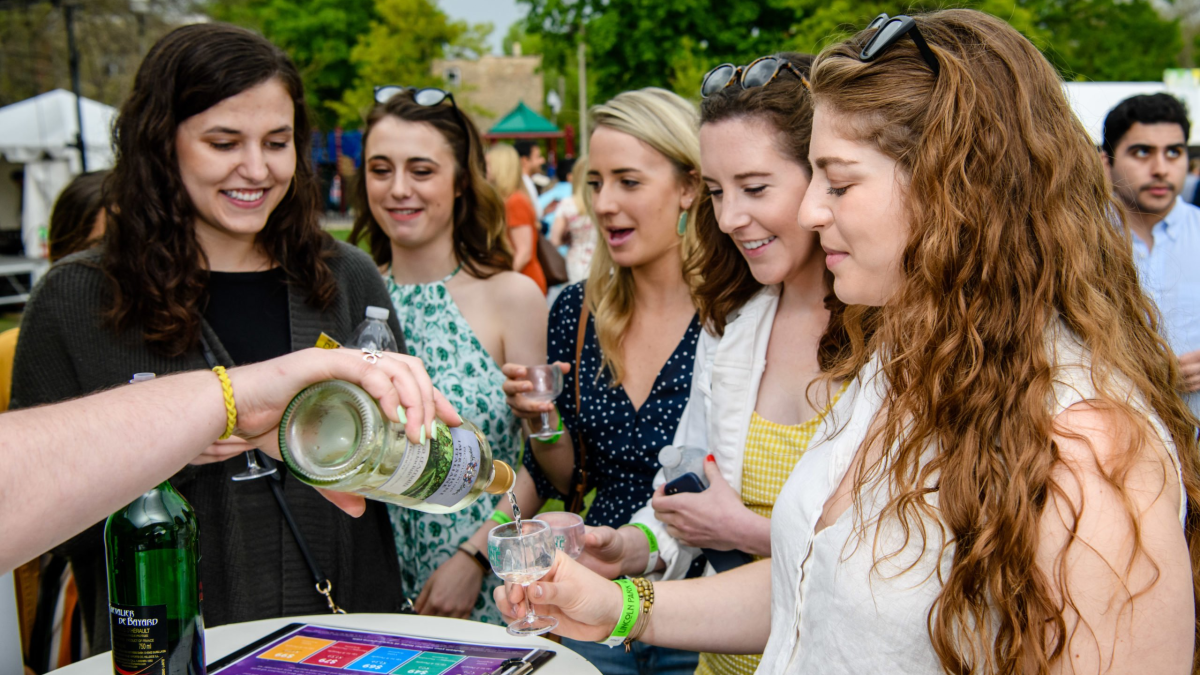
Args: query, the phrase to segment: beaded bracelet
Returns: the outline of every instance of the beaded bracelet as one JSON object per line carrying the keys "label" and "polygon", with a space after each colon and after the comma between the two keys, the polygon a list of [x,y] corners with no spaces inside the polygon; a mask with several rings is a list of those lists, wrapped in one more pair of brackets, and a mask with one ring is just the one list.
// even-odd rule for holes
{"label": "beaded bracelet", "polygon": [[639,616],[633,628],[624,641],[626,653],[630,651],[632,642],[639,640],[645,631],[652,615],[654,600],[654,588],[652,582],[642,577],[631,579],[637,591],[640,601],[640,609]]}
{"label": "beaded bracelet", "polygon": [[623,604],[620,616],[610,637],[600,643],[611,647],[623,644],[632,630],[640,614],[641,606],[637,589],[633,582],[628,579],[622,579],[614,581],[622,590],[623,598]]}
{"label": "beaded bracelet", "polygon": [[212,369],[221,382],[227,418],[225,431],[219,440],[225,440],[232,436],[237,423],[237,411],[230,380],[223,366],[216,366]]}
{"label": "beaded bracelet", "polygon": [[640,530],[646,537],[649,551],[648,556],[647,565],[643,573],[647,575],[653,573],[656,569],[659,558],[659,548],[656,536],[649,527],[641,523],[630,523],[622,527],[634,527]]}

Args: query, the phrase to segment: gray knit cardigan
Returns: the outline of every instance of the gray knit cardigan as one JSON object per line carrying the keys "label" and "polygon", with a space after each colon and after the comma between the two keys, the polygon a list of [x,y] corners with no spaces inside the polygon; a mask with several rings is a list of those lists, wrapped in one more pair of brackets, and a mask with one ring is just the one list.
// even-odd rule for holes
{"label": "gray knit cardigan", "polygon": [[[204,621],[207,626],[294,615],[328,613],[325,600],[315,592],[312,576],[266,482],[271,478],[234,483],[230,477],[246,469],[243,455],[224,462],[184,468],[170,480],[194,507],[199,522]],[[125,383],[137,372],[171,373],[208,368],[199,346],[178,358],[165,357],[147,347],[137,327],[119,336],[101,322],[110,292],[99,266],[100,253],[92,250],[65,258],[53,266],[36,287],[24,313],[15,358],[12,387],[12,408],[27,407],[68,399]],[[282,470],[284,495],[318,565],[332,582],[334,599],[349,612],[395,612],[403,597],[392,528],[384,504],[371,502],[362,518],[350,518],[310,488]],[[377,268],[363,251],[335,241],[328,262],[339,288],[331,307],[322,311],[306,303],[306,292],[289,286],[289,314],[293,351],[314,346],[322,331],[345,343],[370,305],[390,308],[390,300]],[[69,558],[75,573],[88,643],[93,654],[110,648],[102,521],[55,551]],[[212,328],[204,321],[202,331],[221,365],[234,365]],[[403,348],[403,335],[393,313],[387,322]]]}

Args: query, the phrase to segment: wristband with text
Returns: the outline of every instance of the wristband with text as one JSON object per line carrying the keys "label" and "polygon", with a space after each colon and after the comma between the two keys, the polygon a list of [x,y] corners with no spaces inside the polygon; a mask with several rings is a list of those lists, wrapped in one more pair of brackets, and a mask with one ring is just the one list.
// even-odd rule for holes
{"label": "wristband with text", "polygon": [[497,509],[490,515],[489,519],[501,525],[513,522],[513,518],[503,511]]}
{"label": "wristband with text", "polygon": [[640,530],[645,536],[647,540],[649,552],[647,561],[647,565],[643,573],[648,575],[655,571],[659,558],[659,548],[656,536],[648,526],[640,523],[629,523],[626,527],[634,527]]}
{"label": "wristband with text", "polygon": [[532,439],[541,443],[549,445],[557,442],[561,437],[564,429],[562,416],[560,413],[556,429],[556,433],[552,436],[547,438],[536,438]]}
{"label": "wristband with text", "polygon": [[614,581],[622,590],[623,603],[620,615],[611,635],[600,643],[611,647],[623,644],[635,625],[640,613],[640,601],[637,589],[633,582],[627,578]]}

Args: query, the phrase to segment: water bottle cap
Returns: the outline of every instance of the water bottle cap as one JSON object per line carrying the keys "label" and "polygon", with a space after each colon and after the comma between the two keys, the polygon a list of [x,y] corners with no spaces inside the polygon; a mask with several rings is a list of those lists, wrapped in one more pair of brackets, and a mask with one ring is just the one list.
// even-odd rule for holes
{"label": "water bottle cap", "polygon": [[368,306],[365,313],[368,318],[386,321],[390,315],[390,311],[384,308],[373,306]]}
{"label": "water bottle cap", "polygon": [[660,450],[658,457],[660,465],[664,467],[674,467],[680,464],[683,458],[682,449],[673,445],[667,445]]}
{"label": "water bottle cap", "polygon": [[155,379],[156,376],[155,373],[135,373],[129,383],[135,383],[147,381]]}

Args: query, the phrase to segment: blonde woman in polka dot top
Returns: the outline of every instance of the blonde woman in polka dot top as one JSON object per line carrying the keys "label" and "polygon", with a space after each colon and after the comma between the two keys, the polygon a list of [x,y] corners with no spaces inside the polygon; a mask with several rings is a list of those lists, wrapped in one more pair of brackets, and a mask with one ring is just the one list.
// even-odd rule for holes
{"label": "blonde woman in polka dot top", "polygon": [[[549,361],[565,364],[564,392],[553,405],[528,401],[520,393],[528,391],[524,365],[505,365],[510,405],[518,415],[528,417],[550,411],[552,423],[561,421],[564,432],[557,441],[529,443],[524,459],[540,499],[561,498],[571,488],[581,442],[586,448],[587,485],[597,493],[585,517],[589,526],[623,525],[651,497],[659,449],[673,438],[689,397],[697,342],[702,332],[683,259],[693,245],[700,190],[698,118],[694,107],[676,94],[651,88],[623,93],[593,110],[587,179],[589,208],[601,240],[594,254],[589,279],[565,288],[551,310],[547,340]],[[637,644],[631,653],[595,644],[563,640],[607,675],[692,675],[698,662],[697,653]],[[579,364],[574,363],[581,312],[586,297],[589,309]],[[574,394],[577,373],[582,404],[577,410]]]}
{"label": "blonde woman in polka dot top", "polygon": [[[689,264],[707,273],[697,290],[699,312],[706,328],[699,342],[689,403],[674,437],[674,444],[708,448],[712,454],[704,466],[711,485],[704,493],[664,496],[660,472],[654,496],[631,520],[653,530],[661,553],[656,567],[662,579],[683,579],[703,548],[744,551],[759,559],[771,556],[770,518],[774,501],[822,421],[823,414],[842,391],[808,386],[821,375],[822,354],[838,348],[840,305],[831,296],[824,256],[815,235],[798,227],[797,214],[812,173],[807,161],[812,109],[802,83],[787,67],[806,74],[812,57],[781,54],[784,70],[769,85],[744,89],[737,82],[704,100],[701,110],[701,171],[708,193],[697,220],[698,245]],[[635,527],[597,529],[581,561],[607,577],[645,574],[649,563],[647,537]],[[699,675],[737,675],[754,673],[759,656],[702,654],[697,671]]]}

